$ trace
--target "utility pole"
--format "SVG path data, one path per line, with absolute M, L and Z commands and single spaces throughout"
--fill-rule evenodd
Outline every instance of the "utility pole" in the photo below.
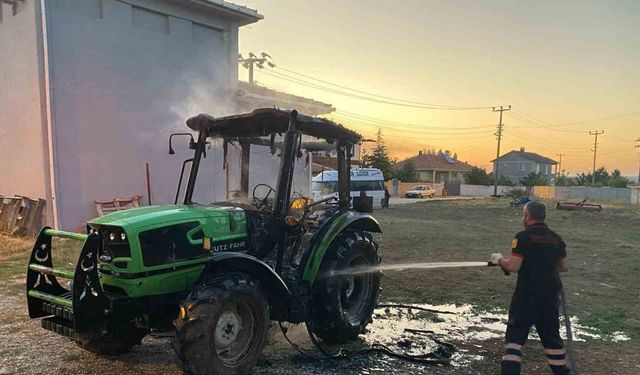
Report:
M 561 167 L 562 163 L 562 157 L 566 155 L 565 153 L 558 153 L 560 154 L 556 154 L 559 158 L 559 162 L 556 166 L 556 178 L 562 171 Z
M 597 150 L 598 142 L 598 135 L 603 134 L 604 130 L 600 131 L 590 131 L 589 134 L 595 136 L 594 144 L 594 148 L 592 150 L 594 154 L 593 161 L 592 181 L 592 185 L 596 184 L 595 183 L 596 163 Z
M 249 83 L 254 84 L 254 65 L 260 69 L 263 69 L 265 64 L 272 68 L 276 66 L 271 60 L 271 56 L 264 52 L 260 54 L 261 58 L 257 56 L 251 52 L 249 52 L 249 57 L 245 58 L 240 53 L 238 57 L 238 62 L 244 67 L 249 70 Z
M 498 107 L 493 107 L 491 112 L 500 112 L 500 117 L 499 123 L 497 127 L 497 131 L 495 134 L 497 138 L 497 151 L 495 163 L 494 180 L 494 196 L 497 196 L 497 186 L 499 175 L 499 164 L 500 150 L 501 140 L 503 128 L 502 120 L 503 112 L 511 109 L 510 105 L 506 107 L 506 108 L 502 106 Z
M 638 158 L 639 156 L 639 161 L 638 178 L 638 182 L 640 185 L 640 138 L 637 138 L 636 141 L 637 145 L 635 145 L 635 148 L 639 149 Z

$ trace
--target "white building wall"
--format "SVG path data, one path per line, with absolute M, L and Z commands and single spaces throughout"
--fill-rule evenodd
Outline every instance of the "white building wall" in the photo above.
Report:
M 173 203 L 180 168 L 183 160 L 193 154 L 186 147 L 186 139 L 176 138 L 176 154 L 171 157 L 167 154 L 167 138 L 172 131 L 186 131 L 185 119 L 202 111 L 217 116 L 233 112 L 230 101 L 233 97 L 237 73 L 237 25 L 194 9 L 187 8 L 184 2 L 140 0 L 49 0 L 47 9 L 51 76 L 57 195 L 61 228 L 76 229 L 95 214 L 93 200 L 140 194 L 146 196 L 145 163 L 150 163 L 153 204 Z M 200 201 L 209 202 L 216 200 L 217 191 L 226 185 L 218 175 L 214 190 L 197 189 Z M 207 161 L 221 160 L 221 144 L 213 148 Z M 213 181 L 215 173 L 203 171 L 199 176 L 200 181 Z
M 460 196 L 490 196 L 494 194 L 494 186 L 474 185 L 460 184 Z M 506 193 L 514 187 L 510 186 L 500 186 L 500 184 L 497 188 L 497 194 L 502 195 Z
M 17 14 L 13 16 L 12 5 L 0 3 L 3 8 L 3 19 L 0 23 L 0 195 L 23 195 L 33 198 L 43 198 L 47 197 L 46 186 L 47 174 L 46 129 L 41 108 L 40 73 L 38 47 L 40 46 L 38 8 L 39 1 L 27 1 L 18 3 Z

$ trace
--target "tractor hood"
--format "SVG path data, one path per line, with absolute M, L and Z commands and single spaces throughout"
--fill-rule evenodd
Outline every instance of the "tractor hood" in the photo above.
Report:
M 213 206 L 193 205 L 156 205 L 129 209 L 108 214 L 89 221 L 89 224 L 128 227 L 132 229 L 138 229 L 150 226 L 158 226 L 175 222 L 182 222 L 192 220 L 203 220 L 234 217 L 241 216 L 244 218 L 244 210 L 236 207 Z

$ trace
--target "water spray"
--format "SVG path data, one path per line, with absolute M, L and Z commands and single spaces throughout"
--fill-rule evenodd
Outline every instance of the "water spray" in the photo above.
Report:
M 360 266 L 348 268 L 337 271 L 333 271 L 327 274 L 326 277 L 349 276 L 358 275 L 380 271 L 398 271 L 416 269 L 432 269 L 455 268 L 480 267 L 492 267 L 498 265 L 485 261 L 483 262 L 440 262 L 418 263 L 392 264 L 386 264 L 374 266 Z

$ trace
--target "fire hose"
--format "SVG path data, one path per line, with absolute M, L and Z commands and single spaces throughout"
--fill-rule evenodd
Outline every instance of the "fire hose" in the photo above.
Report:
M 566 346 L 567 356 L 569 360 L 571 371 L 573 375 L 579 375 L 579 373 L 573 351 L 573 339 L 571 323 L 567 305 L 566 295 L 565 294 L 564 289 L 561 284 L 560 291 L 560 297 L 566 332 Z
M 397 352 L 382 344 L 374 344 L 362 350 L 351 351 L 340 348 L 336 353 L 330 353 L 324 349 L 314 334 L 311 320 L 307 316 L 305 324 L 309 337 L 320 354 L 309 353 L 301 348 L 288 337 L 286 328 L 279 321 L 279 326 L 287 342 L 298 352 L 305 357 L 315 360 L 349 358 L 358 355 L 373 353 L 381 353 L 404 360 L 426 364 L 447 364 L 450 358 L 433 358 L 432 353 L 413 355 Z M 490 262 L 439 262 L 437 263 L 419 263 L 408 265 L 385 265 L 375 268 L 379 270 L 426 269 L 470 267 L 492 267 L 498 265 Z M 579 375 L 573 351 L 573 339 L 570 319 L 564 290 L 561 285 L 560 296 L 565 325 L 567 339 L 566 348 L 572 375 Z M 331 273 L 330 277 L 353 274 L 372 272 L 370 268 L 356 269 L 358 268 Z M 414 306 L 401 304 L 384 304 L 376 307 L 412 308 Z M 438 344 L 451 350 L 453 345 L 439 341 L 432 337 L 431 339 Z M 511 274 L 503 269 L 505 275 Z

